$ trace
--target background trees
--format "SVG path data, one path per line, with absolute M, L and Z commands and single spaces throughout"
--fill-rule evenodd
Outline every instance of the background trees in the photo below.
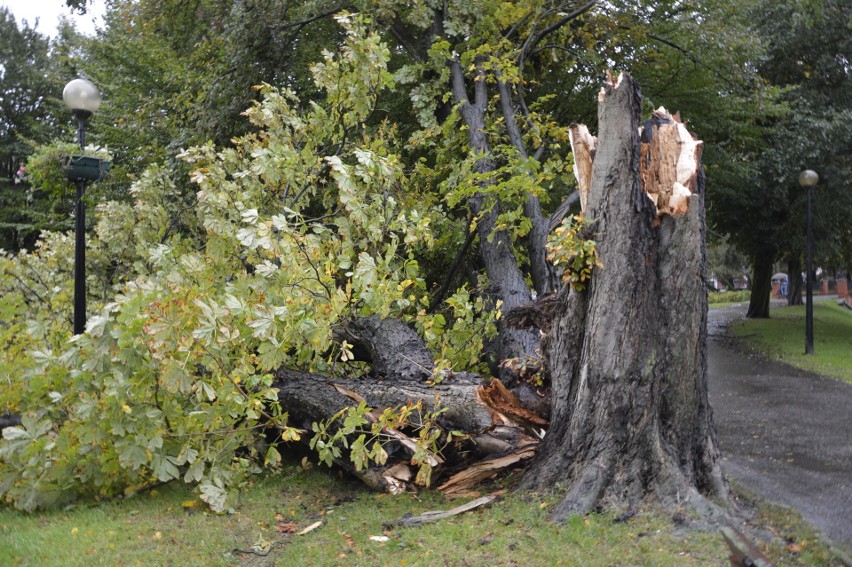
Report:
M 50 125 L 46 122 L 51 115 L 50 106 L 53 93 L 50 78 L 47 72 L 50 67 L 48 39 L 27 25 L 19 29 L 13 14 L 4 6 L 0 10 L 0 104 L 0 175 L 10 180 L 20 164 L 30 153 L 26 140 L 42 141 Z
M 0 247 L 16 250 L 20 245 L 33 244 L 39 230 L 47 226 L 40 214 L 44 212 L 25 185 L 13 185 L 14 174 L 32 152 L 32 144 L 46 141 L 54 124 L 55 95 L 49 71 L 51 67 L 48 39 L 27 25 L 20 29 L 13 15 L 3 6 L 0 10 L 0 181 Z
M 850 118 L 850 54 L 849 28 L 850 8 L 847 2 L 823 2 L 753 2 L 748 9 L 750 24 L 765 50 L 753 63 L 762 81 L 776 90 L 778 104 L 758 104 L 747 107 L 756 137 L 751 148 L 744 151 L 734 178 L 721 178 L 722 189 L 712 201 L 711 217 L 718 229 L 730 234 L 734 243 L 751 256 L 754 269 L 749 316 L 768 317 L 770 280 L 776 260 L 788 262 L 791 279 L 801 274 L 804 245 L 804 192 L 798 185 L 798 172 L 806 168 L 820 172 L 821 180 L 815 201 L 815 236 L 817 264 L 834 264 L 834 254 L 849 254 L 848 232 L 841 227 L 848 225 L 849 189 L 848 160 L 842 157 L 850 147 L 849 130 L 840 126 Z

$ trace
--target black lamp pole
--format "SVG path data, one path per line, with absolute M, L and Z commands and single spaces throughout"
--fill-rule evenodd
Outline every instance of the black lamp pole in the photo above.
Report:
M 806 329 L 805 354 L 813 354 L 814 350 L 813 305 L 813 281 L 812 248 L 813 244 L 812 229 L 812 199 L 813 187 L 818 183 L 819 177 L 817 173 L 811 170 L 805 170 L 800 174 L 799 179 L 800 185 L 807 190 L 806 235 L 806 268 L 807 272 L 806 281 Z
M 85 209 L 84 205 L 85 177 L 74 177 L 77 187 L 75 209 L 75 250 L 73 331 L 76 336 L 85 332 L 86 320 L 86 281 L 85 258 Z M 84 79 L 74 79 L 67 84 L 63 91 L 63 100 L 78 122 L 77 136 L 81 152 L 85 150 L 85 131 L 86 121 L 99 107 L 101 103 L 101 97 L 96 87 L 91 82 Z
M 84 201 L 85 179 L 78 179 L 76 183 L 77 187 L 75 209 L 75 257 L 74 280 L 74 307 L 73 332 L 76 336 L 85 332 L 86 320 L 86 302 L 85 229 L 85 206 Z M 78 122 L 78 128 L 77 133 L 80 149 L 85 150 L 85 129 L 86 121 L 92 112 L 80 109 L 72 111 Z

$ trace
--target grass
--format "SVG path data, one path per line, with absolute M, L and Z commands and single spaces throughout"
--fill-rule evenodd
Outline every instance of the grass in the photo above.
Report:
M 739 291 L 713 292 L 708 293 L 708 302 L 711 307 L 721 307 L 749 301 L 750 297 L 750 290 L 737 290 Z
M 734 336 L 742 337 L 750 347 L 770 357 L 800 368 L 824 375 L 833 377 L 852 383 L 852 311 L 837 305 L 835 301 L 827 300 L 814 303 L 814 355 L 805 355 L 805 306 L 785 307 L 773 310 L 770 319 L 752 319 L 737 321 L 730 328 Z
M 248 489 L 236 514 L 213 515 L 195 500 L 188 488 L 177 484 L 126 500 L 30 514 L 0 508 L 0 554 L 4 565 L 307 565 L 645 565 L 725 565 L 728 551 L 719 533 L 682 530 L 672 522 L 672 513 L 645 511 L 622 523 L 609 513 L 575 517 L 559 527 L 546 519 L 553 499 L 530 494 L 509 495 L 489 507 L 416 528 L 383 529 L 383 523 L 405 515 L 455 506 L 433 491 L 399 496 L 379 495 L 325 471 L 307 470 L 289 464 L 280 475 L 264 478 Z M 836 560 L 811 532 L 803 532 L 791 515 L 780 515 L 774 531 L 786 539 L 763 548 L 778 565 L 827 565 Z M 321 520 L 321 526 L 303 536 L 297 532 Z M 373 541 L 369 536 L 385 536 L 387 541 Z

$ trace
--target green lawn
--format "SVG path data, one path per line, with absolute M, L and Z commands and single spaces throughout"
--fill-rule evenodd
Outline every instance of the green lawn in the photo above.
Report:
M 773 358 L 781 360 L 791 365 L 821 374 L 838 378 L 852 383 L 852 311 L 837 305 L 834 299 L 814 302 L 814 354 L 806 356 L 804 352 L 805 346 L 805 306 L 776 308 L 771 311 L 771 319 L 753 319 L 737 321 L 730 327 L 734 336 L 742 337 L 749 346 Z
M 127 500 L 28 515 L 0 508 L 0 555 L 3 565 L 330 565 L 603 565 L 724 565 L 727 549 L 718 533 L 681 530 L 672 520 L 672 512 L 640 512 L 628 521 L 616 523 L 613 514 L 597 514 L 574 518 L 561 527 L 546 520 L 553 498 L 524 494 L 510 495 L 488 507 L 417 528 L 383 528 L 383 523 L 404 516 L 458 505 L 433 492 L 395 496 L 375 494 L 323 470 L 305 471 L 291 464 L 279 475 L 259 481 L 247 491 L 238 512 L 228 515 L 209 514 L 185 487 L 177 484 Z M 778 542 L 763 549 L 780 565 L 825 565 L 833 562 L 831 552 L 788 510 L 775 510 L 770 528 L 779 537 Z M 318 521 L 323 524 L 303 536 L 297 533 Z M 371 536 L 386 537 L 386 541 L 371 541 Z
M 737 291 L 717 292 L 708 292 L 708 300 L 709 306 L 715 308 L 728 306 L 744 302 L 748 302 L 750 297 L 750 291 L 746 290 L 741 290 Z

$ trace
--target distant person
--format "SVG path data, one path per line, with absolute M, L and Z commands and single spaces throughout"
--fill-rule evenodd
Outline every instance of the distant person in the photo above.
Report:
M 26 170 L 23 164 L 20 165 L 15 175 L 14 183 L 19 184 L 26 180 Z

